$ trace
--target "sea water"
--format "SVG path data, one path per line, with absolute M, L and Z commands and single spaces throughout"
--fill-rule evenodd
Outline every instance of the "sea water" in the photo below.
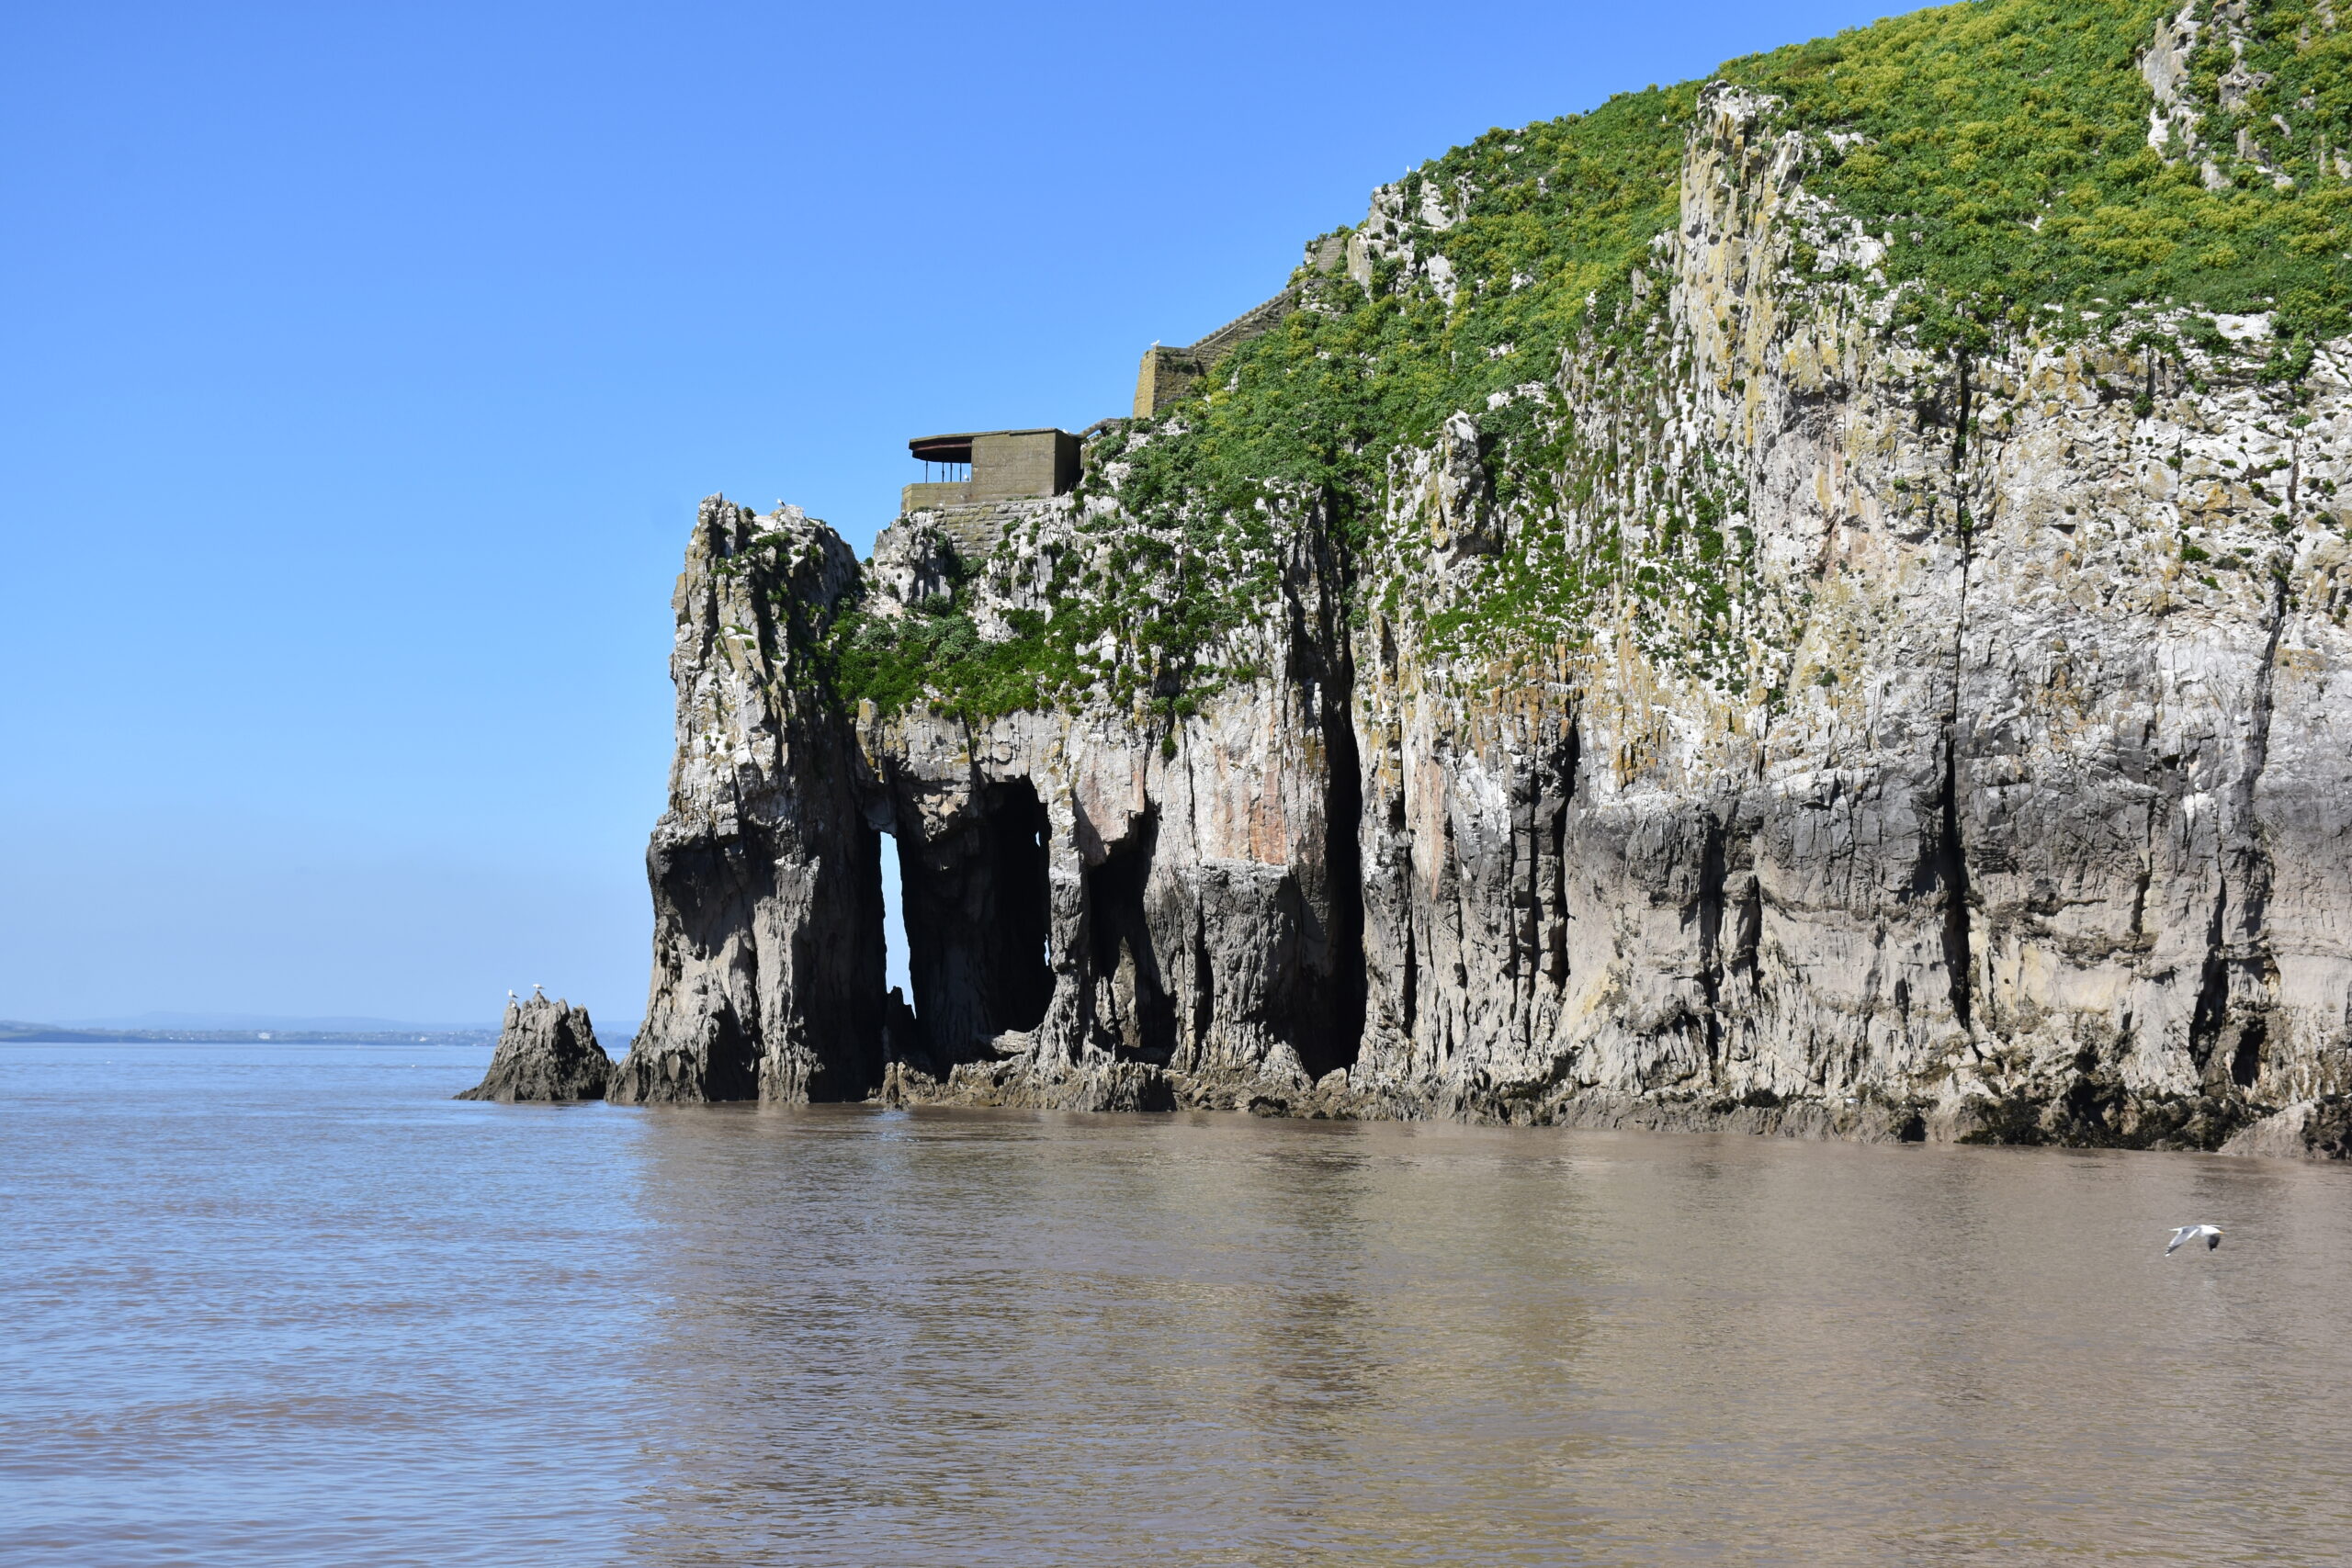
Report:
M 2183 1155 L 1803 1144 L 1765 1139 L 1263 1121 L 1236 1116 L 460 1105 L 481 1050 L 277 1046 L 0 1045 L 0 1562 L 31 1563 L 1225 1564 L 2314 1562 L 2352 1561 L 2352 1171 Z M 2162 1256 L 2169 1226 L 2222 1224 L 2222 1248 Z

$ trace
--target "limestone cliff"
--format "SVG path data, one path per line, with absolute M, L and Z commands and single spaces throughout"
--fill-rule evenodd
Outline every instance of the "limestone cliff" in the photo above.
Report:
M 1984 288 L 1869 204 L 1889 108 L 1805 109 L 1819 79 L 1768 57 L 1738 82 L 1633 99 L 1615 125 L 1506 134 L 1382 192 L 1346 243 L 1311 246 L 1290 323 L 1229 359 L 1204 396 L 1095 434 L 1077 494 L 1002 507 L 992 545 L 970 550 L 922 513 L 894 524 L 865 569 L 822 524 L 706 502 L 678 592 L 679 760 L 651 857 L 659 923 L 649 1021 L 616 1074 L 614 1098 L 855 1098 L 1745 1127 L 1796 1133 L 2341 1152 L 2339 1096 L 2352 1089 L 2352 351 L 2327 274 L 2293 306 Z M 2327 129 L 2301 164 L 2241 132 L 2231 196 L 2211 192 L 2217 128 L 2262 106 L 2183 107 L 2198 49 L 2244 48 L 2250 23 L 2225 6 L 2127 17 L 2147 47 L 2092 63 L 2129 121 L 2117 153 L 2166 201 L 2229 201 L 2346 246 Z M 899 844 L 914 1007 L 883 1000 L 876 834 Z M 2039 244 L 2086 203 L 2060 192 L 1999 246 Z M 1673 137 L 1654 221 L 1635 219 L 1659 136 Z M 1534 261 L 1510 248 L 1543 212 L 1561 239 Z

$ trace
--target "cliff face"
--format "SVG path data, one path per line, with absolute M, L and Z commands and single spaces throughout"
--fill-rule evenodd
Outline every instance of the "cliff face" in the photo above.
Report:
M 1810 187 L 1835 152 L 1763 93 L 1715 85 L 1686 120 L 1672 215 L 1555 353 L 1489 335 L 1494 389 L 1380 452 L 1377 480 L 1287 478 L 1222 424 L 1216 396 L 1098 434 L 1078 494 L 1007 507 L 994 548 L 963 559 L 933 516 L 900 518 L 864 570 L 822 524 L 706 502 L 678 593 L 679 761 L 650 857 L 658 912 L 653 998 L 613 1098 L 852 1098 L 1727 1126 L 1864 1136 L 2333 1150 L 2352 1072 L 2352 556 L 2339 486 L 2352 483 L 2352 340 L 2289 343 L 2282 316 L 2086 304 L 1938 338 L 1880 234 Z M 1468 176 L 1385 189 L 1348 243 L 1311 249 L 1293 341 L 1394 299 L 1453 331 L 1526 285 L 1464 260 L 1485 192 Z M 912 963 L 913 1013 L 882 998 L 876 833 L 897 837 Z M 1269 363 L 1294 376 L 1344 356 L 1320 349 L 1232 365 L 1226 392 L 1242 400 Z
M 2344 1090 L 2352 999 L 2352 768 L 2344 513 L 2332 509 L 2352 446 L 2346 344 L 2323 348 L 2291 414 L 2219 365 L 2084 342 L 2026 344 L 1940 366 L 1889 337 L 1857 289 L 1790 287 L 1783 261 L 1804 211 L 1798 139 L 1762 133 L 1764 103 L 1725 92 L 1709 99 L 1683 171 L 1680 225 L 1657 249 L 1662 310 L 1625 364 L 1571 364 L 1551 388 L 1597 472 L 1570 531 L 1658 529 L 1694 471 L 1734 498 L 1726 522 L 1755 536 L 1725 577 L 1746 654 L 1712 662 L 1704 606 L 1668 592 L 1604 597 L 1589 647 L 1514 679 L 1375 615 L 1357 641 L 1374 998 L 1363 1067 L 1389 1081 L 1461 1086 L 1466 1103 L 1540 1119 L 1601 1097 L 1823 1106 L 1838 1125 L 2023 1137 L 2213 1144 L 2263 1107 Z M 1441 600 L 1478 591 L 1475 557 L 1450 561 L 1440 487 L 1402 484 L 1391 495 L 1426 522 L 1427 553 L 1393 550 L 1375 567 Z M 1508 545 L 1523 518 L 1485 524 Z

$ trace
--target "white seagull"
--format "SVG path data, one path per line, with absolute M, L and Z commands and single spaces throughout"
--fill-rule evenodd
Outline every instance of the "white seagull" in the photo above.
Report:
M 2218 1248 L 2222 1233 L 2222 1227 L 2208 1224 L 2201 1224 L 2175 1228 L 2165 1254 L 2169 1256 L 2183 1246 L 2199 1239 L 2203 1240 L 2208 1250 Z

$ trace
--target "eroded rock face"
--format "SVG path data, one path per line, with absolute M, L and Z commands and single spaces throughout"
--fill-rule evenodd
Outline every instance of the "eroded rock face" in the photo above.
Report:
M 2337 1154 L 2352 1055 L 2352 571 L 2339 486 L 2352 486 L 2352 343 L 2320 344 L 2291 419 L 2255 382 L 2190 347 L 2024 335 L 1972 356 L 1932 356 L 1889 328 L 1884 293 L 1794 275 L 1794 251 L 1867 275 L 1878 244 L 1804 193 L 1805 149 L 1750 96 L 1707 97 L 1681 172 L 1681 220 L 1634 280 L 1640 352 L 1582 352 L 1391 463 L 1383 528 L 1344 539 L 1310 494 L 1262 501 L 1273 593 L 1219 649 L 1226 678 L 1188 711 L 1093 694 L 981 721 L 820 700 L 776 626 L 820 624 L 859 581 L 856 562 L 822 525 L 707 503 L 680 590 L 680 762 L 652 856 L 659 919 L 653 1002 L 616 1098 L 841 1097 L 1145 1109 L 1166 1102 L 1272 1111 L 2213 1148 Z M 1035 502 L 960 593 L 985 637 L 1052 608 L 1046 565 L 1105 550 L 1125 525 L 1117 447 L 1089 449 L 1107 479 L 1086 497 Z M 903 867 L 915 1014 L 883 1029 L 874 835 L 895 834 Z M 886 533 L 865 591 L 899 615 L 948 592 L 930 519 Z M 1472 636 L 1550 538 L 1580 564 L 1552 631 Z M 1524 416 L 1546 437 L 1546 471 L 1498 484 L 1481 423 Z M 1405 220 L 1379 204 L 1348 253 L 1364 280 Z M 1721 558 L 1691 553 L 1682 518 L 1703 520 Z
M 499 1041 L 482 1083 L 455 1098 L 471 1100 L 557 1102 L 602 1099 L 606 1093 L 613 1065 L 596 1039 L 587 1010 L 535 993 L 528 1000 L 509 1002 Z
M 714 498 L 702 505 L 673 604 L 678 624 L 671 667 L 678 695 L 677 744 L 668 805 L 647 852 L 655 910 L 654 977 L 645 1022 L 615 1073 L 609 1098 L 618 1101 L 862 1099 L 880 1085 L 884 965 L 877 848 L 858 807 L 856 748 L 821 685 L 812 643 L 860 574 L 855 556 L 831 529 L 788 507 L 763 518 Z
M 1347 657 L 1331 559 L 1314 516 L 1288 519 L 1291 547 L 1280 581 L 1289 615 L 1250 633 L 1261 677 L 1228 688 L 1172 728 L 1100 711 L 1022 712 L 974 727 L 920 707 L 887 719 L 869 711 L 856 726 L 867 823 L 898 838 L 920 1048 L 902 1053 L 899 1094 L 1010 1103 L 1132 1105 L 1170 1100 L 1170 1089 L 1136 1089 L 1136 1074 L 1102 1074 L 1104 1064 L 1132 1064 L 1182 1084 L 1193 1099 L 1231 1099 L 1269 1078 L 1298 1087 L 1352 1058 L 1359 955 L 1352 873 L 1354 770 L 1345 705 Z M 1035 552 L 1074 547 L 1075 502 L 1035 503 Z M 998 614 L 1024 611 L 1036 600 L 1018 576 L 996 588 Z

